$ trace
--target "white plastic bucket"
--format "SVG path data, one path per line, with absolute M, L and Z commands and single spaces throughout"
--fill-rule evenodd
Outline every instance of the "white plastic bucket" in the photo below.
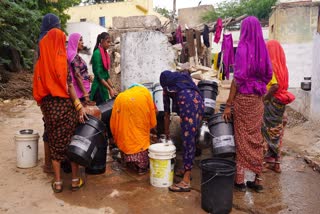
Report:
M 37 131 L 29 129 L 28 129 L 17 131 L 14 137 L 15 142 L 16 146 L 16 155 L 17 167 L 20 168 L 28 168 L 36 166 L 38 161 L 38 146 L 39 134 Z
M 150 184 L 156 187 L 168 187 L 172 185 L 173 184 L 174 164 L 174 159 L 176 156 L 176 147 L 171 143 L 173 142 L 169 142 L 165 143 L 158 143 L 154 144 L 149 147 L 150 169 Z

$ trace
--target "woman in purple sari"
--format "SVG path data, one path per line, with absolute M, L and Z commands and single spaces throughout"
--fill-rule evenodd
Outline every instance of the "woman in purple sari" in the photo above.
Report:
M 78 98 L 79 98 L 81 102 L 88 101 L 89 101 L 90 83 L 90 77 L 88 72 L 88 68 L 86 62 L 82 59 L 78 53 L 79 51 L 83 49 L 83 41 L 82 36 L 78 33 L 74 33 L 69 36 L 67 51 L 68 63 L 68 64 L 72 77 L 72 81 Z
M 236 154 L 237 170 L 235 182 L 235 188 L 241 191 L 246 191 L 246 187 L 253 189 L 257 192 L 261 192 L 263 188 L 261 184 L 261 177 L 263 162 L 263 138 L 261 132 L 264 110 L 263 97 L 266 93 L 266 86 L 272 78 L 272 68 L 265 42 L 263 38 L 262 29 L 258 19 L 252 15 L 242 21 L 240 39 L 235 58 L 234 80 L 233 80 L 223 117 L 228 121 L 231 117 L 231 106 L 235 107 L 233 116 L 234 122 L 234 132 L 236 144 Z M 254 181 L 248 181 L 244 184 L 244 173 L 247 169 L 256 175 Z

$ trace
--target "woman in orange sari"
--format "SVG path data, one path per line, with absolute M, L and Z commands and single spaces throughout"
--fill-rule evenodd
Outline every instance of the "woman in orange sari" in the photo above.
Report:
M 134 84 L 133 86 L 118 95 L 115 100 L 110 121 L 110 127 L 115 143 L 123 154 L 123 159 L 128 167 L 132 168 L 140 174 L 144 174 L 148 170 L 149 164 L 148 152 L 147 150 L 150 145 L 150 130 L 156 127 L 156 110 L 150 93 L 148 89 L 142 85 Z
M 71 77 L 68 71 L 66 47 L 65 48 L 66 37 L 63 31 L 57 26 L 47 30 L 41 28 L 41 33 L 39 41 L 39 55 L 34 68 L 33 87 L 33 96 L 40 107 L 43 115 L 46 126 L 47 138 L 51 155 L 52 164 L 55 176 L 54 180 L 51 185 L 54 192 L 59 194 L 63 189 L 63 185 L 60 172 L 61 166 L 61 162 L 66 159 L 66 153 L 67 147 L 75 130 L 78 121 L 84 123 L 84 119 L 86 114 L 74 90 Z M 72 172 L 72 183 L 71 187 L 75 192 L 85 184 L 78 174 L 78 164 L 71 162 Z M 47 14 L 43 19 L 43 26 L 49 26 L 52 21 L 60 20 L 53 14 Z
M 268 146 L 268 149 L 266 153 L 264 158 L 266 167 L 278 173 L 282 172 L 281 171 L 280 166 L 280 148 L 283 134 L 283 130 L 286 123 L 285 113 L 285 109 L 286 105 L 292 102 L 296 98 L 293 94 L 288 91 L 288 80 L 289 78 L 285 55 L 283 49 L 278 41 L 274 40 L 267 41 L 267 47 L 270 59 L 272 64 L 273 76 L 267 87 L 268 91 L 264 99 L 264 116 L 263 123 L 262 132 L 264 139 Z

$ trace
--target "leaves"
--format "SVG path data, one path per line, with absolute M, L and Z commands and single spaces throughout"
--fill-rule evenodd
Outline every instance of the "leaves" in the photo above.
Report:
M 42 17 L 48 13 L 54 13 L 60 18 L 63 31 L 66 27 L 66 21 L 70 18 L 64 11 L 68 8 L 79 4 L 82 0 L 60 0 L 56 2 L 50 2 L 46 0 L 0 0 L 0 47 L 11 47 L 17 50 L 22 58 L 22 64 L 25 68 L 30 69 L 33 62 L 34 50 L 38 39 Z M 0 64 L 8 64 L 9 60 L 8 56 L 0 56 Z
M 270 8 L 275 4 L 277 0 L 248 0 L 244 1 L 232 0 L 226 0 L 221 3 L 219 3 L 217 8 L 211 11 L 210 11 L 203 16 L 203 20 L 206 21 L 214 21 L 219 17 L 223 18 L 234 17 L 232 18 L 238 17 L 245 14 L 250 15 L 256 16 L 260 21 L 268 20 L 269 19 L 269 15 L 272 9 Z

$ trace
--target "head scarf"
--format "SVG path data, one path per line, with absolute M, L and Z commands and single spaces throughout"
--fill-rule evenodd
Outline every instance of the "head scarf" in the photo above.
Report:
M 45 15 L 42 20 L 38 42 L 40 42 L 40 41 L 47 33 L 49 31 L 53 28 L 58 28 L 60 29 L 61 27 L 59 18 L 55 15 L 51 13 L 49 13 Z
M 274 96 L 275 97 L 283 103 L 286 104 L 290 103 L 295 99 L 294 95 L 287 91 L 288 87 L 289 76 L 288 71 L 286 64 L 286 59 L 284 51 L 279 42 L 275 40 L 270 40 L 266 44 L 271 62 L 272 64 L 272 69 L 276 77 L 278 84 L 279 87 Z
M 39 48 L 41 55 L 38 59 L 35 65 L 34 71 L 33 84 L 33 95 L 35 100 L 40 104 L 42 99 L 43 98 L 48 95 L 55 97 L 69 98 L 69 95 L 67 85 L 68 70 L 67 65 L 67 60 L 66 49 L 65 45 L 66 39 L 64 32 L 59 29 L 55 28 L 48 32 L 46 36 L 39 42 Z
M 76 55 L 77 55 L 78 51 L 78 44 L 81 37 L 82 36 L 78 33 L 74 33 L 69 36 L 69 37 L 67 49 L 67 54 L 68 62 L 69 66 Z
M 162 87 L 163 88 L 168 90 L 169 91 L 179 92 L 180 91 L 186 89 L 191 89 L 196 91 L 200 94 L 201 94 L 198 88 L 193 81 L 190 75 L 186 74 L 187 73 L 176 72 L 172 72 L 168 70 L 164 71 L 163 71 L 160 76 L 160 83 Z
M 234 77 L 240 93 L 251 92 L 260 96 L 266 93 L 266 84 L 271 80 L 272 76 L 272 70 L 270 61 L 263 36 L 261 26 L 258 19 L 254 16 L 250 16 L 242 21 L 241 28 L 240 39 L 237 50 L 235 60 L 235 66 Z

